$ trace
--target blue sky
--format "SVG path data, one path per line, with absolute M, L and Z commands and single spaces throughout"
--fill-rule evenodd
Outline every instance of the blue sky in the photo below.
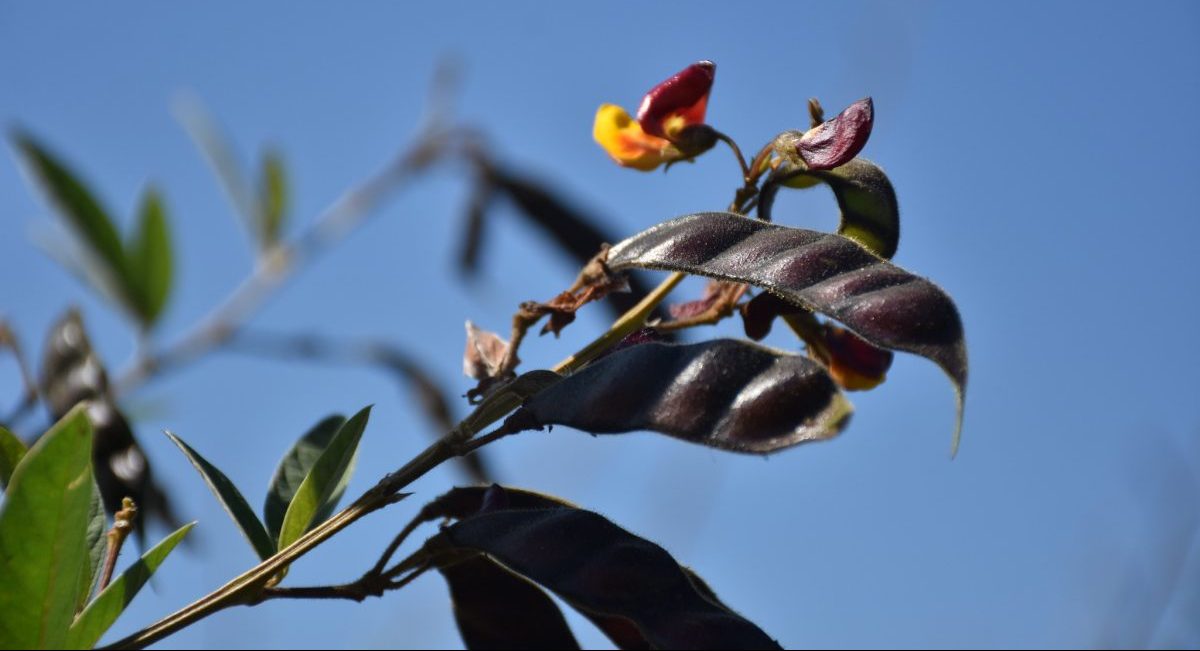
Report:
M 553 182 L 624 236 L 676 215 L 726 206 L 738 179 L 729 155 L 718 151 L 661 175 L 616 168 L 591 141 L 591 118 L 602 101 L 634 107 L 648 87 L 700 57 L 719 64 L 708 121 L 752 150 L 783 129 L 804 127 L 806 98 L 817 95 L 832 112 L 867 94 L 875 99 L 876 125 L 864 155 L 884 166 L 897 188 L 903 217 L 898 264 L 935 280 L 958 301 L 973 366 L 963 445 L 956 461 L 947 458 L 954 408 L 949 384 L 929 362 L 901 355 L 881 389 L 851 396 L 858 412 L 840 439 L 763 458 L 728 455 L 645 433 L 597 439 L 562 428 L 505 440 L 490 455 L 503 482 L 562 495 L 658 542 L 706 577 L 724 599 L 788 646 L 1197 646 L 1200 594 L 1184 580 L 1163 614 L 1164 585 L 1200 573 L 1197 543 L 1200 406 L 1196 399 L 1199 219 L 1200 9 L 1193 3 L 847 3 L 551 5 L 547 3 L 317 3 L 67 5 L 52 3 L 0 4 L 0 122 L 28 128 L 73 162 L 127 227 L 141 190 L 152 181 L 166 192 L 178 251 L 178 286 L 157 338 L 169 343 L 229 292 L 251 269 L 250 247 L 224 197 L 170 110 L 182 92 L 200 98 L 229 130 L 248 164 L 267 143 L 284 152 L 294 181 L 294 216 L 300 225 L 387 161 L 414 134 L 434 66 L 448 55 L 462 64 L 458 115 L 486 132 L 496 157 Z M 140 437 L 186 518 L 200 520 L 198 545 L 176 557 L 113 630 L 126 634 L 196 598 L 253 564 L 253 555 L 180 455 L 156 432 L 169 426 L 223 468 L 257 504 L 278 457 L 305 428 L 327 414 L 375 404 L 352 494 L 426 446 L 428 428 L 391 379 L 368 369 L 296 365 L 218 353 L 129 397 Z M 403 191 L 364 228 L 285 287 L 252 321 L 264 329 L 386 339 L 409 349 L 454 391 L 469 387 L 459 373 L 464 319 L 502 330 L 518 301 L 553 296 L 577 270 L 512 213 L 497 213 L 481 280 L 464 286 L 451 271 L 467 192 L 464 170 L 449 166 Z M 458 646 L 445 587 L 431 574 L 399 593 L 365 603 L 275 603 L 223 612 L 165 641 L 161 646 Z M 95 343 L 113 369 L 128 363 L 135 342 L 127 325 L 34 246 L 57 223 L 46 203 L 28 187 L 10 149 L 0 160 L 0 310 L 33 350 L 67 304 L 81 304 Z M 297 565 L 288 578 L 296 586 L 356 578 L 419 504 L 463 478 L 448 468 L 417 482 L 415 497 L 363 522 Z M 532 339 L 521 353 L 528 368 L 550 365 L 602 330 L 606 313 L 592 309 L 558 339 Z M 816 191 L 781 197 L 776 219 L 799 226 L 831 229 L 837 217 L 833 198 Z M 15 366 L 0 359 L 0 397 L 17 395 Z M 584 645 L 603 645 L 595 631 L 578 625 Z M 731 322 L 710 332 L 733 336 L 740 327 Z M 795 346 L 777 333 L 768 343 Z

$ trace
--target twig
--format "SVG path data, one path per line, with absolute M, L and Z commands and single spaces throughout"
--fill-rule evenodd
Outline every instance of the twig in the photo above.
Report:
M 122 508 L 114 514 L 114 524 L 107 534 L 107 547 L 105 560 L 98 584 L 97 591 L 103 591 L 110 582 L 123 544 L 133 529 L 137 514 L 137 508 L 132 498 L 124 497 L 122 503 Z

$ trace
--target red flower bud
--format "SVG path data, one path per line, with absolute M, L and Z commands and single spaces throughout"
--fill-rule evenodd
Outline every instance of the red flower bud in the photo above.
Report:
M 709 94 L 715 77 L 715 63 L 705 60 L 693 64 L 654 87 L 644 97 L 638 109 L 637 119 L 646 133 L 658 137 L 672 139 L 683 126 L 703 123 Z M 676 126 L 671 120 L 676 117 L 681 118 Z

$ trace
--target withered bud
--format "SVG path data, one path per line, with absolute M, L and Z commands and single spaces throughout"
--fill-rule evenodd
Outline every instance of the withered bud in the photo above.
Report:
M 864 147 L 870 135 L 873 124 L 873 100 L 868 97 L 854 103 L 837 116 L 814 127 L 804 134 L 796 145 L 799 156 L 810 170 L 829 170 L 840 166 L 852 160 Z

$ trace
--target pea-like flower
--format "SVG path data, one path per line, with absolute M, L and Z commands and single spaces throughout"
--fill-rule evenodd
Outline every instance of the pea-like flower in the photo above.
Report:
M 619 165 L 649 172 L 663 164 L 694 158 L 713 146 L 716 141 L 716 132 L 704 124 L 708 98 L 715 75 L 715 63 L 706 60 L 695 63 L 657 85 L 646 94 L 639 107 L 636 120 L 622 107 L 611 104 L 602 104 L 595 115 L 593 137 Z

